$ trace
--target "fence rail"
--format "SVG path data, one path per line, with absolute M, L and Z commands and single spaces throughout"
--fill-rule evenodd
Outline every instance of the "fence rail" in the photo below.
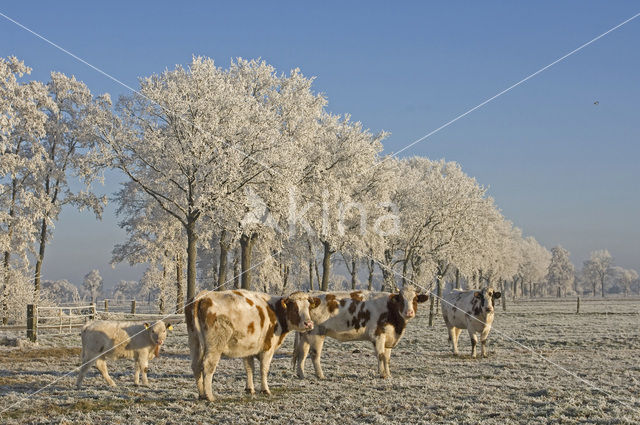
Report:
M 107 320 L 132 321 L 143 321 L 166 320 L 176 323 L 182 321 L 184 317 L 182 314 L 164 314 L 156 312 L 141 312 L 137 310 L 138 305 L 135 300 L 126 300 L 130 308 L 120 309 L 120 303 L 113 308 L 113 304 L 109 304 L 109 300 L 104 300 L 104 311 L 97 310 L 95 303 L 84 305 L 77 305 L 39 306 L 32 304 L 27 305 L 27 320 L 25 325 L 8 325 L 0 326 L 0 331 L 26 331 L 26 335 L 29 340 L 36 342 L 40 331 L 44 331 L 42 335 L 57 336 L 78 335 L 78 329 L 84 326 L 87 322 L 98 319 Z

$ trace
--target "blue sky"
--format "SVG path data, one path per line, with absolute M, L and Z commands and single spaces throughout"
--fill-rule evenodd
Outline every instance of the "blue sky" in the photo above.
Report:
M 385 143 L 386 151 L 394 152 L 640 11 L 639 2 L 420 2 L 392 5 L 388 2 L 323 2 L 311 5 L 300 2 L 200 2 L 186 6 L 170 2 L 111 2 L 2 3 L 0 11 L 134 88 L 138 78 L 190 61 L 192 54 L 211 56 L 225 68 L 233 57 L 262 58 L 283 72 L 298 66 L 306 76 L 316 76 L 314 89 L 327 95 L 331 112 L 348 113 L 374 131 L 385 129 L 393 134 Z M 489 189 L 506 216 L 549 248 L 559 243 L 571 251 L 574 263 L 579 266 L 591 250 L 608 248 L 618 264 L 640 270 L 640 166 L 640 73 L 640 17 L 401 154 L 455 160 Z M 47 252 L 43 271 L 45 278 L 67 278 L 78 283 L 91 268 L 99 268 L 109 286 L 120 278 L 137 278 L 141 271 L 124 266 L 113 270 L 107 265 L 113 244 L 124 239 L 110 207 L 98 224 L 87 212 L 64 211 Z M 16 55 L 33 68 L 32 78 L 46 81 L 51 70 L 75 75 L 97 93 L 108 92 L 115 98 L 127 90 L 0 16 L 0 56 Z M 112 177 L 104 191 L 115 191 Z

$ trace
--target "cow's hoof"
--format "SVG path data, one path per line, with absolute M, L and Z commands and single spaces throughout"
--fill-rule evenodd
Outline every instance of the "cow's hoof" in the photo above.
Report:
M 320 375 L 316 375 L 317 379 L 321 380 L 325 380 L 326 378 L 324 374 L 318 374 Z
M 304 373 L 298 373 L 296 374 L 297 378 L 301 379 L 305 379 L 305 377 Z
M 245 388 L 245 393 L 250 394 L 248 395 L 253 395 L 255 394 L 255 390 L 252 388 Z
M 262 395 L 270 396 L 272 395 L 270 391 L 271 390 L 266 389 L 266 390 L 265 389 L 261 390 L 261 392 Z
M 199 394 L 198 399 L 201 400 L 207 400 L 207 398 L 205 394 Z

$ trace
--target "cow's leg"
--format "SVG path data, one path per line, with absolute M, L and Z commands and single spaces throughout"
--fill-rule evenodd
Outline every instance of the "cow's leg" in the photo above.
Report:
M 455 332 L 455 328 L 453 327 L 448 327 L 448 331 L 449 339 L 452 345 L 453 354 L 455 355 L 459 354 L 457 352 L 457 344 Z
M 190 332 L 188 336 L 191 356 L 191 366 L 197 386 L 199 397 L 201 399 L 205 399 L 206 397 L 204 390 L 203 377 L 203 357 L 198 337 Z
M 213 401 L 214 397 L 212 391 L 212 378 L 222 354 L 218 352 L 205 351 L 203 362 L 203 372 L 204 376 L 203 379 L 205 396 L 209 401 Z
M 385 369 L 387 377 L 391 378 L 390 366 L 390 362 L 391 348 L 385 348 Z
M 83 355 L 81 359 L 81 365 L 77 379 L 76 383 L 76 387 L 79 389 L 81 387 L 84 377 L 88 371 L 93 365 L 96 361 L 92 360 L 94 356 L 90 353 L 86 353 L 83 349 Z
M 322 369 L 320 360 L 324 342 L 325 336 L 319 335 L 311 336 L 311 347 L 314 351 L 313 356 L 313 363 L 315 371 L 316 377 L 319 379 L 325 379 Z
M 376 354 L 378 361 L 378 369 L 379 373 L 382 378 L 387 378 L 386 371 L 387 367 L 386 366 L 386 357 L 385 353 L 386 337 L 385 333 L 377 336 L 375 340 L 374 346 Z
M 134 373 L 134 385 L 137 386 L 139 385 L 139 377 L 141 369 L 141 364 L 139 356 L 137 352 L 134 355 L 135 370 Z
M 115 387 L 116 385 L 115 383 L 109 375 L 108 372 L 106 362 L 104 359 L 100 358 L 96 360 L 96 366 L 105 380 L 106 380 L 109 386 Z
M 268 350 L 270 351 L 261 352 L 259 356 L 260 363 L 261 383 L 261 393 L 268 395 L 271 395 L 268 384 L 267 380 L 268 374 L 270 368 L 270 364 L 272 360 L 274 354 L 274 350 Z
M 476 358 L 476 348 L 478 340 L 477 337 L 476 333 L 470 327 L 468 330 L 471 342 L 471 349 L 472 347 L 471 356 L 472 358 Z
M 486 326 L 483 330 L 481 334 L 480 340 L 481 342 L 481 353 L 482 357 L 487 357 L 487 352 L 486 348 L 487 340 L 490 329 L 490 327 Z
M 458 355 L 459 355 L 458 347 L 458 343 L 460 332 L 461 334 L 461 329 L 455 327 L 450 330 L 450 333 L 452 333 L 452 339 L 451 337 L 453 348 L 453 354 L 457 356 Z
M 254 371 L 254 356 L 249 356 L 242 359 L 243 360 L 247 376 L 247 381 L 245 391 L 246 392 L 253 395 L 255 392 L 253 379 Z
M 148 355 L 142 354 L 144 355 L 139 356 L 139 360 L 138 361 L 140 370 L 142 374 L 142 382 L 144 386 L 148 386 L 149 385 L 147 376 L 148 368 Z
M 296 371 L 298 378 L 303 379 L 305 378 L 304 371 L 306 359 L 308 355 L 310 347 L 309 339 L 313 339 L 313 336 L 296 333 L 296 337 L 298 340 L 295 349 L 297 350 L 294 354 L 297 360 Z

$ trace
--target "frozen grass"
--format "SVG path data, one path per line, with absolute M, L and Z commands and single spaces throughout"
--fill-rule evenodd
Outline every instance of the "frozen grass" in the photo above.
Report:
M 372 348 L 368 343 L 338 343 L 328 338 L 323 355 L 325 381 L 314 378 L 311 362 L 307 362 L 307 380 L 298 380 L 290 369 L 291 335 L 273 360 L 269 382 L 274 396 L 245 396 L 244 391 L 244 369 L 240 360 L 223 358 L 214 377 L 214 391 L 219 398 L 213 403 L 196 400 L 195 384 L 191 374 L 185 327 L 181 324 L 169 337 L 161 357 L 150 362 L 150 388 L 133 386 L 133 361 L 123 360 L 109 363 L 110 373 L 119 386 L 115 389 L 109 388 L 95 369 L 88 375 L 82 390 L 74 389 L 75 374 L 63 376 L 79 363 L 79 337 L 41 337 L 40 345 L 24 349 L 0 349 L 0 381 L 1 409 L 9 408 L 0 418 L 1 423 L 90 423 L 94 424 L 179 423 L 359 423 L 534 423 L 639 423 L 640 417 L 640 300 L 583 300 L 580 315 L 575 315 L 575 301 L 548 300 L 509 302 L 506 314 L 499 306 L 489 342 L 490 356 L 485 359 L 470 359 L 468 337 L 463 333 L 460 338 L 461 357 L 455 359 L 449 352 L 446 329 L 439 316 L 433 329 L 427 326 L 428 310 L 421 308 L 416 319 L 410 323 L 404 338 L 392 353 L 392 379 L 378 379 Z M 545 357 L 609 393 L 603 394 L 543 360 L 510 340 L 507 336 L 534 349 Z M 61 381 L 17 405 L 12 405 L 56 378 Z

